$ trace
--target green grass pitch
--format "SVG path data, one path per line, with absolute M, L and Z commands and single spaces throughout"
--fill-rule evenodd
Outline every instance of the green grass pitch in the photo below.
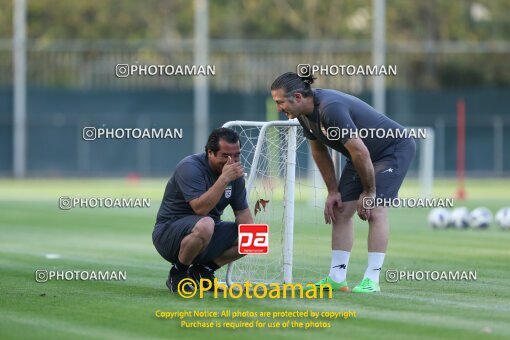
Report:
M 333 339 L 346 338 L 378 339 L 447 338 L 475 339 L 482 338 L 510 338 L 510 231 L 502 231 L 493 224 L 488 230 L 431 230 L 426 223 L 427 209 L 393 209 L 390 214 L 391 228 L 390 243 L 384 269 L 413 270 L 477 270 L 477 281 L 404 281 L 389 284 L 381 277 L 382 293 L 368 296 L 349 293 L 335 293 L 332 299 L 263 299 L 215 299 L 211 296 L 186 300 L 169 293 L 164 284 L 169 266 L 156 252 L 150 239 L 156 214 L 167 179 L 142 180 L 138 183 L 129 183 L 123 180 L 89 180 L 0 180 L 0 338 L 90 339 L 165 338 L 175 339 L 194 338 L 226 339 L 253 338 Z M 235 311 L 356 311 L 356 318 L 331 320 L 327 329 L 201 329 L 181 328 L 179 320 L 166 320 L 155 317 L 156 310 L 167 311 L 203 310 L 216 311 L 228 310 Z M 295 261 L 298 266 L 326 271 L 329 265 L 330 227 L 323 224 L 311 226 L 302 218 L 295 225 Z M 151 197 L 152 203 L 150 209 L 76 209 L 64 211 L 58 209 L 58 197 L 66 195 L 88 197 Z M 467 180 L 468 201 L 456 204 L 469 207 L 486 206 L 494 213 L 501 207 L 510 205 L 507 180 Z M 36 284 L 33 273 L 38 269 L 59 270 L 111 270 L 127 272 L 127 281 L 54 281 Z M 367 225 L 356 218 L 355 242 L 348 275 L 351 288 L 361 279 L 366 265 L 366 243 Z M 436 197 L 450 197 L 455 191 L 453 181 L 437 180 L 435 190 Z M 401 191 L 402 195 L 417 196 L 416 182 L 407 181 Z M 304 215 L 322 214 L 299 202 L 295 207 Z M 60 259 L 46 259 L 45 254 L 60 254 Z M 247 318 L 238 321 L 270 320 L 259 318 Z M 309 280 L 320 279 L 310 274 Z

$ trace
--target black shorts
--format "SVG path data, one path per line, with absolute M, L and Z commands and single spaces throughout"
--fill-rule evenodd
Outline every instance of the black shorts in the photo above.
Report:
M 203 216 L 192 215 L 164 224 L 156 225 L 152 235 L 154 245 L 159 254 L 165 259 L 172 263 L 176 263 L 179 252 L 182 239 L 190 233 L 196 224 Z M 207 248 L 193 260 L 193 264 L 207 263 L 220 256 L 223 252 L 232 247 L 236 243 L 238 236 L 238 227 L 236 223 L 232 222 L 220 222 L 215 223 L 213 235 Z
M 375 175 L 376 187 L 376 197 L 391 199 L 398 197 L 398 192 L 413 159 L 416 151 L 416 145 L 414 139 L 403 139 L 392 146 L 394 149 L 390 155 L 382 158 L 373 163 Z M 358 200 L 360 195 L 363 191 L 363 187 L 359 176 L 357 173 L 352 161 L 348 160 L 343 169 L 338 188 L 344 202 Z

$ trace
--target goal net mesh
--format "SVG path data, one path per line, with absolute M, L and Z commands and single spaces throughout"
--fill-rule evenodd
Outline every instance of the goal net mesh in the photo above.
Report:
M 282 126 L 276 125 L 268 127 L 260 138 L 263 122 L 258 126 L 244 125 L 240 122 L 231 122 L 224 125 L 237 131 L 240 137 L 241 147 L 241 161 L 247 174 L 245 178 L 248 194 L 248 203 L 255 223 L 269 225 L 269 253 L 248 255 L 230 265 L 230 282 L 278 283 L 291 282 L 306 283 L 320 278 L 319 263 L 323 264 L 327 261 L 331 228 L 325 226 L 323 215 L 324 200 L 327 192 L 319 173 L 310 157 L 309 148 L 300 126 Z M 294 205 L 293 222 L 289 227 L 286 217 L 286 205 Z M 222 219 L 227 220 L 235 220 L 230 209 L 226 209 Z M 295 162 L 289 162 L 289 146 L 295 150 Z M 285 246 L 285 242 L 289 242 L 285 229 L 290 227 L 292 231 L 290 238 L 291 247 Z M 291 268 L 292 277 L 284 276 L 284 267 Z M 217 276 L 223 278 L 227 274 L 224 268 L 222 273 Z M 289 191 L 291 185 L 295 189 Z M 295 137 L 295 142 L 289 139 Z M 289 170 L 292 165 L 294 171 Z M 293 128 L 293 133 L 288 132 Z

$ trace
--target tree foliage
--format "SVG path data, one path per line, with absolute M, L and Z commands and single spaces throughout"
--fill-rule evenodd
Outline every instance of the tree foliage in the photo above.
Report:
M 144 41 L 178 41 L 193 38 L 194 28 L 194 0 L 36 0 L 27 0 L 27 36 L 41 47 L 45 43 L 59 40 L 80 41 L 114 40 L 119 42 Z M 297 40 L 305 42 L 324 40 L 361 42 L 370 43 L 372 35 L 372 0 L 210 0 L 209 5 L 209 35 L 211 39 L 267 40 Z M 510 1 L 506 0 L 386 0 L 386 39 L 390 48 L 396 44 L 429 43 L 446 41 L 469 42 L 508 42 L 510 37 Z M 429 88 L 450 87 L 475 84 L 497 86 L 510 86 L 510 70 L 507 66 L 508 53 L 483 54 L 465 53 L 460 59 L 455 55 L 443 55 L 436 53 L 410 53 L 396 57 L 406 71 L 405 86 Z M 0 0 L 0 39 L 10 39 L 12 35 L 13 0 Z M 392 59 L 389 51 L 388 59 Z
M 183 39 L 193 37 L 193 0 L 146 0 L 142 1 L 128 0 L 28 0 L 28 36 L 33 39 Z M 372 18 L 372 0 L 211 0 L 209 4 L 210 14 L 209 20 L 210 36 L 214 39 L 302 39 L 369 40 L 371 36 Z M 508 40 L 510 33 L 510 2 L 506 0 L 429 0 L 425 1 L 387 0 L 387 36 L 389 41 L 426 40 L 467 40 L 471 41 Z M 12 12 L 13 0 L 0 0 L 0 37 L 9 38 L 12 34 Z

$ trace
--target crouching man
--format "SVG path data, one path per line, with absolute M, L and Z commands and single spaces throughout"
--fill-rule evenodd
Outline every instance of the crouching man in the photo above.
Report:
M 192 279 L 198 282 L 202 278 L 214 281 L 214 272 L 219 268 L 242 257 L 237 248 L 238 224 L 253 224 L 253 219 L 247 203 L 244 175 L 244 169 L 240 162 L 241 147 L 238 134 L 233 130 L 226 128 L 219 128 L 212 131 L 208 139 L 204 153 L 190 155 L 179 162 L 172 177 L 168 181 L 152 235 L 153 243 L 159 254 L 172 264 L 166 284 L 170 291 L 176 292 L 180 281 L 184 279 Z M 232 207 L 235 217 L 235 222 L 222 221 L 221 217 L 228 204 Z M 192 290 L 193 286 L 189 284 L 179 289 Z

